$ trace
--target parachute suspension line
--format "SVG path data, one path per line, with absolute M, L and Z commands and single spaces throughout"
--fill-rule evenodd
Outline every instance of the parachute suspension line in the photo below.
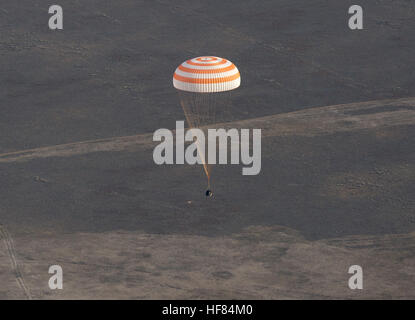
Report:
M 179 90 L 178 92 L 182 109 L 183 109 L 186 120 L 190 129 L 198 128 L 204 131 L 206 138 L 208 137 L 208 128 L 216 124 L 217 121 L 225 122 L 233 120 L 229 118 L 230 112 L 231 92 L 209 93 L 188 92 Z M 208 188 L 210 188 L 212 171 L 213 167 L 208 161 L 206 150 L 208 146 L 206 145 L 203 151 L 197 140 L 196 142 L 197 150 L 202 160 L 203 168 L 208 181 Z
M 197 109 L 198 103 L 197 95 L 192 93 L 183 92 L 179 91 L 180 98 L 180 102 L 183 110 L 190 129 L 201 127 L 201 119 L 197 118 L 198 113 Z M 201 158 L 204 170 L 208 180 L 208 185 L 210 189 L 210 170 L 205 154 L 205 150 L 202 150 L 198 141 L 196 141 L 196 146 L 199 154 Z

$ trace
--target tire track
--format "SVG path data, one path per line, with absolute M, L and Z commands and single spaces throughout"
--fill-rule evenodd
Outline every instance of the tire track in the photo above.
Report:
M 415 97 L 408 97 L 395 99 L 377 100 L 310 108 L 297 111 L 224 123 L 216 124 L 210 128 L 262 128 L 262 137 L 272 137 L 292 135 L 301 136 L 315 136 L 332 134 L 338 132 L 344 132 L 377 128 L 415 124 Z M 11 152 L 0 154 L 0 163 L 7 163 L 20 162 L 49 157 L 69 157 L 97 152 L 108 152 L 135 151 L 154 146 L 153 133 L 76 142 L 65 144 Z
M 32 296 L 30 292 L 30 291 L 26 285 L 21 271 L 19 265 L 17 261 L 16 254 L 13 241 L 10 235 L 6 229 L 5 230 L 4 226 L 0 225 L 0 235 L 4 242 L 7 249 L 8 253 L 11 263 L 13 272 L 16 278 L 16 280 L 20 288 L 23 290 L 24 294 L 28 300 L 32 300 Z

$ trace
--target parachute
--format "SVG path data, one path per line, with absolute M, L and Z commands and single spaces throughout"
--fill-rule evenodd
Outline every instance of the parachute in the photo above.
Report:
M 185 61 L 177 68 L 173 76 L 173 86 L 177 89 L 182 107 L 189 127 L 192 128 L 203 128 L 207 129 L 208 126 L 224 120 L 224 115 L 229 114 L 229 108 L 231 100 L 231 91 L 240 86 L 240 75 L 236 66 L 230 61 L 226 59 L 213 56 L 202 56 Z M 204 158 L 203 167 L 208 180 L 208 192 L 210 188 L 210 184 L 212 167 L 207 162 L 207 157 L 201 157 Z M 199 154 L 204 154 L 205 150 L 198 150 Z

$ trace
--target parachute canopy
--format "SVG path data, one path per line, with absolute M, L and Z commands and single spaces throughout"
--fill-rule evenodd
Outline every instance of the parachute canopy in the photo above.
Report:
M 173 85 L 176 89 L 184 91 L 202 93 L 213 93 L 233 90 L 240 86 L 240 75 L 238 69 L 233 63 L 226 59 L 213 56 L 202 56 L 185 61 L 177 68 L 173 76 Z

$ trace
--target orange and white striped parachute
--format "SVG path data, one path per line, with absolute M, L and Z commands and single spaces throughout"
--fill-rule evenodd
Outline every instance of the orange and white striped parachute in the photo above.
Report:
M 235 89 L 240 86 L 240 75 L 236 66 L 231 62 L 222 58 L 211 56 L 206 56 L 202 57 L 199 57 L 183 62 L 176 70 L 173 77 L 173 85 L 176 89 L 189 92 L 208 93 L 213 93 L 227 91 Z
M 230 61 L 226 59 L 213 56 L 203 56 L 184 61 L 175 71 L 173 77 L 173 85 L 178 91 L 182 107 L 187 121 L 190 128 L 194 128 L 207 129 L 209 125 L 230 120 L 229 116 L 230 114 L 231 92 L 240 86 L 241 79 L 240 74 L 236 66 Z M 212 167 L 204 161 L 203 165 L 208 181 L 208 189 L 210 186 L 210 182 Z M 205 150 L 198 150 L 201 154 L 205 155 Z

